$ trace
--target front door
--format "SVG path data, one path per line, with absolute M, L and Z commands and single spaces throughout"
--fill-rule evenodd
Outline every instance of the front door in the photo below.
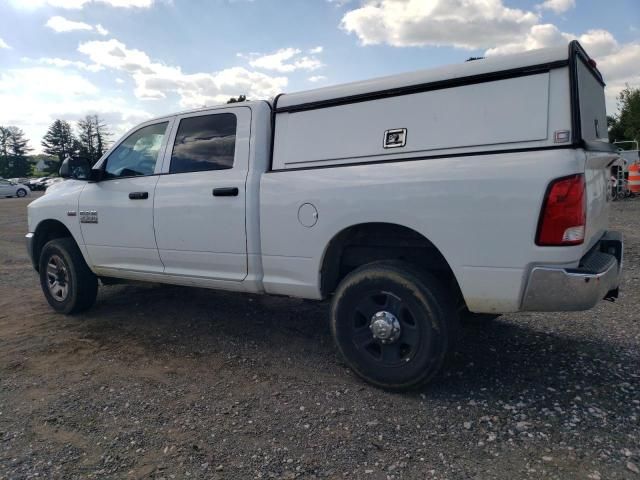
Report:
M 184 115 L 176 118 L 173 137 L 165 157 L 168 164 L 156 187 L 154 223 L 159 253 L 167 274 L 235 281 L 242 281 L 247 276 L 247 249 L 245 219 L 245 186 L 248 170 L 251 112 L 247 106 L 227 109 L 219 109 Z
M 113 269 L 130 271 L 162 273 L 163 269 L 155 240 L 153 221 L 153 204 L 158 175 L 170 128 L 171 119 L 146 125 L 133 132 L 120 143 L 99 166 L 104 169 L 104 179 L 99 182 L 87 184 L 80 195 L 78 215 L 85 244 L 93 265 L 98 269 Z

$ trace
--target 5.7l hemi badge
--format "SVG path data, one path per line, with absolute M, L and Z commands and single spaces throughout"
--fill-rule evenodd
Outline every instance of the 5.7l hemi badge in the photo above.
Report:
M 403 147 L 406 145 L 407 133 L 407 128 L 402 128 L 400 129 L 394 129 L 388 130 L 384 132 L 384 137 L 383 148 L 394 148 Z
M 97 211 L 93 210 L 95 211 L 80 211 L 80 223 L 98 223 L 98 216 Z

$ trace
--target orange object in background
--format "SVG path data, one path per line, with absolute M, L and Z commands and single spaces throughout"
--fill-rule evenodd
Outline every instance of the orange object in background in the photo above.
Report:
M 636 194 L 640 194 L 640 164 L 636 163 L 629 166 L 628 173 L 628 185 L 630 191 Z

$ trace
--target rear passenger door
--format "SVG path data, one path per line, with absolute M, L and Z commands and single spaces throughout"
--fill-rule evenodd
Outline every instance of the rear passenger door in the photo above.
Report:
M 209 278 L 232 281 L 241 281 L 247 276 L 247 247 L 245 221 L 245 186 L 248 170 L 251 112 L 249 107 L 237 107 L 228 109 L 216 109 L 177 117 L 165 158 L 164 171 L 156 187 L 154 214 L 154 224 L 159 252 L 166 274 Z

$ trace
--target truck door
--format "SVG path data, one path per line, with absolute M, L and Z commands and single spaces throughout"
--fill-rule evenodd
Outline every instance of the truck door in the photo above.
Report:
M 158 159 L 163 157 L 172 120 L 166 120 L 145 125 L 136 130 L 119 143 L 109 155 L 98 167 L 104 169 L 104 179 L 99 182 L 87 184 L 80 195 L 78 214 L 83 238 L 93 265 L 99 269 L 107 268 L 131 271 L 162 273 L 163 267 L 158 252 L 153 229 L 153 209 L 154 195 L 161 163 Z
M 251 112 L 249 107 L 236 107 L 188 114 L 177 117 L 165 158 L 164 174 L 160 177 L 156 189 L 154 223 L 159 253 L 167 274 L 209 278 L 231 281 L 241 281 L 247 276 L 247 245 L 245 219 L 245 186 L 248 170 Z

